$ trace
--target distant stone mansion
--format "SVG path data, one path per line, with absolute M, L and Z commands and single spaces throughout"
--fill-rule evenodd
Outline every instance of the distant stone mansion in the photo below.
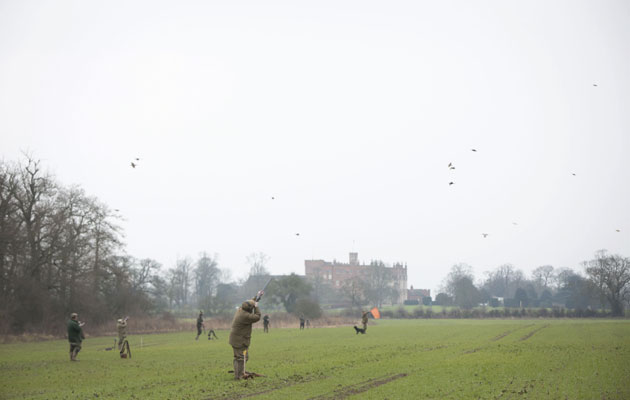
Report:
M 345 281 L 356 278 L 363 279 L 367 278 L 370 271 L 370 265 L 360 264 L 358 260 L 358 253 L 352 251 L 349 255 L 349 263 L 342 263 L 335 260 L 332 262 L 321 260 L 305 260 L 305 275 L 307 279 L 314 279 L 321 277 L 333 287 L 337 290 L 343 286 Z M 402 304 L 407 298 L 407 266 L 400 263 L 396 263 L 390 267 L 384 267 L 393 279 L 392 287 L 396 289 L 398 297 L 396 304 Z

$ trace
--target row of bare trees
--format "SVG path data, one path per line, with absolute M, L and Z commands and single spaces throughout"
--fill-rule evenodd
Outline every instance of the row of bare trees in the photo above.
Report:
M 523 272 L 510 264 L 504 264 L 492 271 L 486 272 L 486 278 L 476 283 L 471 267 L 466 264 L 458 264 L 453 266 L 443 283 L 442 292 L 436 296 L 436 303 L 444 305 L 452 304 L 465 308 L 470 308 L 482 303 L 496 306 L 498 298 L 502 298 L 506 306 L 524 307 L 531 306 L 549 307 L 559 305 L 574 309 L 608 309 L 614 317 L 623 315 L 625 306 L 630 303 L 630 258 L 624 257 L 601 250 L 596 252 L 593 259 L 582 263 L 583 273 L 567 268 L 556 269 L 549 265 L 541 266 L 533 270 L 531 275 L 528 279 Z
M 0 334 L 31 332 L 56 332 L 64 325 L 59 323 L 72 312 L 78 312 L 83 320 L 96 325 L 102 324 L 124 315 L 153 314 L 169 310 L 189 310 L 199 308 L 211 314 L 229 310 L 238 302 L 236 290 L 238 285 L 229 282 L 229 272 L 218 267 L 218 256 L 201 253 L 196 260 L 186 257 L 177 260 L 174 267 L 163 271 L 159 263 L 151 259 L 137 259 L 125 253 L 119 214 L 97 199 L 88 195 L 79 187 L 62 185 L 52 176 L 44 171 L 40 162 L 27 155 L 18 162 L 0 161 Z M 251 255 L 248 261 L 260 273 L 268 259 L 263 253 Z
M 151 270 L 158 267 L 150 260 L 139 261 L 123 254 L 120 228 L 117 224 L 119 217 L 103 203 L 88 195 L 80 188 L 62 186 L 43 170 L 40 162 L 27 156 L 21 163 L 0 162 L 0 332 L 40 331 L 59 323 L 59 319 L 71 312 L 77 312 L 89 315 L 91 320 L 98 322 L 124 310 L 147 308 L 150 299 L 146 290 Z

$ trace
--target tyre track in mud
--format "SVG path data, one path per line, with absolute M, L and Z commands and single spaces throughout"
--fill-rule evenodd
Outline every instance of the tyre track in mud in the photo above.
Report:
M 526 335 L 519 339 L 519 341 L 523 341 L 527 340 L 533 336 L 533 335 L 541 330 L 546 328 L 549 327 L 549 324 L 546 324 L 532 331 Z
M 494 342 L 499 340 L 505 337 L 510 334 L 519 330 L 527 328 L 536 325 L 534 324 L 528 324 L 515 329 L 509 330 L 491 339 L 490 341 Z
M 535 324 L 527 324 L 529 325 L 524 325 L 520 327 L 506 331 L 495 337 L 490 339 L 490 342 L 494 342 L 498 341 L 512 333 L 513 333 L 522 329 L 525 329 L 529 327 L 535 326 Z M 470 354 L 475 353 L 489 347 L 489 344 L 486 345 L 467 350 L 463 351 L 463 354 Z
M 353 385 L 346 386 L 336 390 L 332 393 L 322 395 L 310 398 L 308 400 L 333 400 L 344 399 L 350 396 L 368 391 L 373 388 L 386 384 L 390 382 L 407 376 L 406 372 L 399 374 L 375 378 Z
M 289 382 L 283 382 L 283 383 L 267 389 L 256 392 L 248 393 L 237 394 L 215 397 L 206 398 L 205 400 L 219 400 L 217 399 L 226 400 L 235 400 L 247 398 L 254 397 L 272 392 L 283 389 L 300 384 L 303 384 L 315 381 L 321 379 L 313 378 L 308 379 L 304 379 L 299 381 Z M 322 378 L 323 379 L 327 378 Z

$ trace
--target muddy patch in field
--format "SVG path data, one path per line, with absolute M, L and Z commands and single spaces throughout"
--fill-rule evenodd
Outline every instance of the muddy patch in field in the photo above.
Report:
M 288 377 L 296 380 L 286 380 L 281 383 L 269 388 L 255 392 L 235 394 L 225 394 L 222 396 L 208 398 L 205 400 L 213 400 L 217 399 L 228 400 L 235 400 L 254 397 L 290 387 L 296 385 L 306 383 L 317 380 L 322 378 L 312 377 L 304 377 L 295 375 L 297 376 Z M 241 381 L 236 383 L 242 383 L 247 386 L 247 381 Z M 265 379 L 264 377 L 255 379 Z
M 527 340 L 530 338 L 536 333 L 543 329 L 548 327 L 550 325 L 548 324 L 542 326 L 541 327 L 534 330 L 529 333 L 518 340 L 523 341 Z
M 521 327 L 515 329 L 509 330 L 491 339 L 492 342 L 497 341 L 516 331 L 527 328 L 535 325 L 533 324 L 528 324 L 530 325 L 525 325 Z
M 463 354 L 471 354 L 476 352 L 482 350 L 482 348 L 473 348 L 475 349 L 468 350 L 463 352 Z
M 353 395 L 361 393 L 403 377 L 407 376 L 406 372 L 400 374 L 376 378 L 359 383 L 355 385 L 346 386 L 336 390 L 332 393 L 311 398 L 308 400 L 332 400 L 343 399 Z

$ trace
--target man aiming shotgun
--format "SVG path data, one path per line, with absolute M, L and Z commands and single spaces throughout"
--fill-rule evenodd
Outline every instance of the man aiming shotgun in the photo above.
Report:
M 233 362 L 235 379 L 246 379 L 256 375 L 245 371 L 245 364 L 248 359 L 248 350 L 251 340 L 252 325 L 261 319 L 261 312 L 258 306 L 258 302 L 262 297 L 265 289 L 271 280 L 271 278 L 262 290 L 259 291 L 255 297 L 242 303 L 241 307 L 236 312 L 232 324 L 229 342 L 233 349 L 233 353 L 234 357 Z

